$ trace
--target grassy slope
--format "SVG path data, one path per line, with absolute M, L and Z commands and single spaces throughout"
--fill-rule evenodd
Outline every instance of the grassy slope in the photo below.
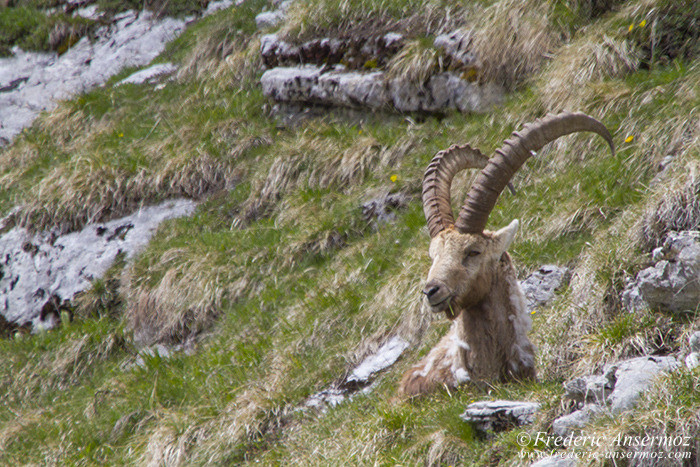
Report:
M 194 218 L 168 221 L 132 267 L 118 266 L 78 302 L 75 320 L 52 332 L 0 341 L 0 399 L 0 463 L 206 463 L 391 464 L 512 462 L 517 459 L 516 432 L 506 432 L 484 442 L 457 418 L 469 401 L 490 398 L 521 398 L 540 401 L 545 406 L 533 429 L 544 429 L 561 410 L 561 381 L 573 371 L 588 372 L 617 357 L 647 352 L 684 350 L 684 334 L 696 325 L 696 314 L 676 318 L 656 311 L 631 320 L 605 298 L 647 261 L 636 240 L 636 218 L 688 177 L 687 164 L 697 164 L 699 63 L 693 53 L 645 62 L 646 35 L 628 30 L 667 2 L 626 2 L 607 12 L 589 11 L 588 2 L 552 3 L 546 20 L 553 33 L 545 39 L 554 56 L 548 63 L 529 64 L 527 81 L 512 81 L 517 74 L 498 65 L 511 56 L 494 52 L 482 72 L 514 89 L 504 107 L 486 115 L 404 118 L 379 114 L 354 123 L 339 117 L 311 120 L 295 128 L 279 128 L 258 86 L 257 35 L 253 19 L 266 3 L 252 1 L 194 24 L 161 58 L 184 64 L 177 81 L 158 91 L 146 86 L 107 86 L 65 103 L 41 119 L 0 155 L 0 209 L 22 205 L 18 220 L 37 229 L 57 224 L 70 231 L 89 220 L 120 216 L 139 204 L 173 196 L 207 196 Z M 600 117 L 612 130 L 620 151 L 611 158 L 600 139 L 569 137 L 545 150 L 516 177 L 517 196 L 504 195 L 489 221 L 496 228 L 517 217 L 524 222 L 512 252 L 522 274 L 546 262 L 567 263 L 593 278 L 586 286 L 575 283 L 552 306 L 536 312 L 533 338 L 540 348 L 540 382 L 533 384 L 505 384 L 440 393 L 414 402 L 395 401 L 395 387 L 403 371 L 429 350 L 448 326 L 421 314 L 418 289 L 430 263 L 419 197 L 421 174 L 435 151 L 465 140 L 489 153 L 516 127 L 551 109 L 581 109 Z M 307 396 L 336 382 L 387 335 L 398 332 L 415 344 L 394 367 L 381 376 L 371 394 L 360 395 L 323 415 L 292 410 Z M 635 413 L 591 429 L 698 431 L 697 373 L 680 373 L 667 380 Z M 363 221 L 360 204 L 380 192 L 404 190 L 415 198 L 394 223 L 374 230 Z M 172 358 L 146 357 L 144 368 L 135 367 L 134 327 L 137 337 L 172 342 L 200 330 L 194 354 L 176 353 Z M 649 188 L 657 163 L 668 153 L 678 154 L 671 175 L 659 186 Z M 467 6 L 495 23 L 510 3 L 505 1 Z M 287 31 L 329 30 L 338 18 L 289 24 Z M 398 4 L 366 1 L 362 7 L 389 17 L 402 17 Z M 597 50 L 602 35 L 611 40 L 592 63 L 569 50 Z M 334 2 L 315 1 L 313 11 L 334 11 Z M 571 65 L 589 71 L 572 84 Z M 467 180 L 458 180 L 454 199 L 462 199 Z M 300 9 L 291 18 L 297 22 L 311 11 Z M 518 32 L 528 39 L 528 20 Z M 579 296 L 591 296 L 582 309 Z M 529 48 L 527 39 L 513 47 Z

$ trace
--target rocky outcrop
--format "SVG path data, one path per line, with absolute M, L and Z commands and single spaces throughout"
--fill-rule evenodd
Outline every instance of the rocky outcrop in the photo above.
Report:
M 565 383 L 565 397 L 576 402 L 581 408 L 571 413 L 558 418 L 552 423 L 552 430 L 556 435 L 565 436 L 575 430 L 583 427 L 593 418 L 601 414 L 610 413 L 615 414 L 633 408 L 643 391 L 647 389 L 658 375 L 678 368 L 680 364 L 676 358 L 672 356 L 665 357 L 639 357 L 606 366 L 602 376 L 590 376 L 576 379 Z
M 647 307 L 668 309 L 672 311 L 695 311 L 700 305 L 700 231 L 685 231 L 683 232 L 670 232 L 661 247 L 655 249 L 652 253 L 652 258 L 654 265 L 639 272 L 634 279 L 629 282 L 622 294 L 622 304 L 628 311 L 636 311 Z
M 385 64 L 389 58 L 397 53 L 404 43 L 402 34 L 389 33 L 381 36 L 346 38 L 347 39 L 328 38 L 314 39 L 298 45 L 282 40 L 275 34 L 264 35 L 261 39 L 261 53 L 264 64 L 269 68 L 280 66 L 290 66 L 304 64 L 314 64 L 327 66 L 341 64 L 350 69 L 359 69 L 378 68 Z
M 177 37 L 184 29 L 189 19 L 159 18 L 148 11 L 129 11 L 115 16 L 109 25 L 99 28 L 91 38 L 84 37 L 62 55 L 27 52 L 14 48 L 12 57 L 0 59 L 0 145 L 9 143 L 23 129 L 29 126 L 41 111 L 54 109 L 57 101 L 89 90 L 103 83 L 126 67 L 142 66 L 148 63 L 161 53 L 169 41 Z M 203 16 L 231 5 L 232 0 L 223 0 L 210 3 Z
M 496 401 L 481 401 L 470 404 L 461 416 L 464 421 L 472 423 L 479 432 L 501 431 L 515 427 L 531 424 L 534 418 L 534 414 L 539 410 L 540 406 L 538 403 L 517 401 L 498 400 Z
M 331 69 L 319 66 L 308 65 L 296 67 L 279 67 L 266 71 L 262 76 L 261 81 L 264 94 L 279 102 L 303 103 L 357 108 L 393 110 L 404 112 L 443 112 L 456 109 L 461 112 L 482 112 L 501 101 L 502 95 L 501 89 L 494 85 L 479 85 L 464 80 L 453 73 L 447 72 L 434 75 L 423 85 L 419 85 L 402 78 L 388 78 L 383 71 L 365 72 L 347 71 L 342 66 Z
M 197 204 L 189 200 L 174 200 L 157 206 L 147 207 L 131 215 L 105 223 L 87 225 L 83 230 L 63 235 L 53 232 L 32 233 L 22 227 L 14 227 L 0 237 L 0 313 L 9 322 L 19 325 L 30 325 L 33 331 L 49 328 L 55 325 L 61 309 L 80 292 L 87 289 L 95 279 L 101 278 L 119 254 L 128 259 L 147 244 L 159 224 L 166 220 L 191 214 Z

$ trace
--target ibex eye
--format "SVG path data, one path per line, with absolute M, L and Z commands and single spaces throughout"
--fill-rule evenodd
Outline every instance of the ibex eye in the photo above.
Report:
M 477 256 L 481 254 L 481 252 L 477 251 L 469 251 L 467 254 L 468 257 L 473 257 Z

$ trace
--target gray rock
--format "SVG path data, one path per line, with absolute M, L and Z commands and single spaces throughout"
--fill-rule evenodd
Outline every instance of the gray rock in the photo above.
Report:
M 178 67 L 171 63 L 165 63 L 163 64 L 159 64 L 153 65 L 147 68 L 134 73 L 126 78 L 116 83 L 115 87 L 127 84 L 136 84 L 151 83 L 158 80 L 167 75 L 170 75 L 176 71 Z
M 552 456 L 546 457 L 532 464 L 531 463 L 531 467 L 576 467 L 576 461 L 572 458 L 564 457 L 557 455 Z
M 105 223 L 88 225 L 83 230 L 63 235 L 53 232 L 31 233 L 24 228 L 16 227 L 3 234 L 0 238 L 0 311 L 7 321 L 20 325 L 31 324 L 33 331 L 49 328 L 56 324 L 56 315 L 64 304 L 74 298 L 77 293 L 87 289 L 93 280 L 102 277 L 119 253 L 130 258 L 149 241 L 159 224 L 165 220 L 191 214 L 197 204 L 189 200 L 175 200 L 142 209 L 134 214 Z
M 18 78 L 28 78 L 20 86 L 9 92 L 0 93 L 0 138 L 10 141 L 24 128 L 30 125 L 40 112 L 54 108 L 57 100 L 68 98 L 75 94 L 87 91 L 101 84 L 125 67 L 145 65 L 162 52 L 166 43 L 175 38 L 185 28 L 185 20 L 169 18 L 157 19 L 149 11 L 139 12 L 127 12 L 116 17 L 114 23 L 96 30 L 94 41 L 84 37 L 63 55 L 30 53 L 13 48 L 14 56 L 0 60 L 0 86 Z
M 639 272 L 634 280 L 629 281 L 621 297 L 623 305 L 628 311 L 637 311 L 648 306 L 666 308 L 672 311 L 695 311 L 700 305 L 700 231 L 686 231 L 682 232 L 670 232 L 664 242 L 663 246 L 654 250 L 651 255 L 656 264 Z
M 527 300 L 528 310 L 531 310 L 538 306 L 548 303 L 554 296 L 556 291 L 565 281 L 569 273 L 569 269 L 565 267 L 561 267 L 554 265 L 545 265 L 531 274 L 524 280 L 519 283 Z
M 633 408 L 642 392 L 648 388 L 659 374 L 673 370 L 681 366 L 676 358 L 671 356 L 661 357 L 639 357 L 619 362 L 605 367 L 603 376 L 591 376 L 575 379 L 564 384 L 567 398 L 585 404 L 583 408 L 558 418 L 552 423 L 553 433 L 563 436 L 583 427 L 592 419 L 602 413 L 618 413 Z
M 647 389 L 659 374 L 677 369 L 680 364 L 674 356 L 667 356 L 665 357 L 641 357 L 635 358 L 614 364 L 616 368 L 615 374 L 616 380 L 614 389 L 607 401 L 610 407 L 613 412 L 620 412 L 632 408 L 643 391 Z
M 259 13 L 255 18 L 257 29 L 270 29 L 275 27 L 279 25 L 285 19 L 285 15 L 282 11 L 278 10 L 272 11 Z
M 406 207 L 411 197 L 401 191 L 396 193 L 388 193 L 384 195 L 370 200 L 362 204 L 362 212 L 363 218 L 375 228 L 377 228 L 381 225 L 393 222 L 396 218 L 396 210 Z
M 470 51 L 471 39 L 471 31 L 458 30 L 447 34 L 438 35 L 435 39 L 433 44 L 436 48 L 440 49 L 457 64 L 469 66 L 474 64 L 476 60 L 475 55 Z
M 498 400 L 496 401 L 481 401 L 470 404 L 461 416 L 463 420 L 474 424 L 475 428 L 481 432 L 494 431 L 502 431 L 517 426 L 521 426 L 533 423 L 535 413 L 539 410 L 540 404 L 532 402 L 514 401 Z
M 492 85 L 481 86 L 461 79 L 452 73 L 442 73 L 432 76 L 424 86 L 419 86 L 404 79 L 386 79 L 384 72 L 368 72 L 346 71 L 341 68 L 331 70 L 321 67 L 308 65 L 296 67 L 279 67 L 266 71 L 261 78 L 261 82 L 264 94 L 277 101 L 286 102 L 299 102 L 335 106 L 393 109 L 403 112 L 439 112 L 451 110 L 458 110 L 462 112 L 475 112 L 484 111 L 501 100 L 503 93 L 501 89 Z
M 612 392 L 615 386 L 616 380 L 616 367 L 612 366 L 602 375 L 596 376 L 579 377 L 564 383 L 565 395 L 566 398 L 580 403 L 604 403 Z
M 582 428 L 593 418 L 604 412 L 604 410 L 601 406 L 594 404 L 587 404 L 582 408 L 571 413 L 557 418 L 552 424 L 552 432 L 558 436 L 566 436 L 578 429 Z
M 84 37 L 63 55 L 26 52 L 13 47 L 13 56 L 0 59 L 0 145 L 9 144 L 21 130 L 31 125 L 41 111 L 54 109 L 57 101 L 89 90 L 102 84 L 125 67 L 146 65 L 163 51 L 167 43 L 176 37 L 184 30 L 188 19 L 158 18 L 148 11 L 137 12 L 129 11 L 115 17 L 113 23 L 99 28 L 93 38 Z M 211 1 L 201 16 L 207 16 L 232 5 L 232 0 Z M 96 14 L 92 5 L 77 12 L 89 18 Z
M 352 371 L 345 381 L 346 384 L 362 385 L 366 385 L 372 376 L 394 364 L 410 344 L 399 336 L 394 336 L 388 340 L 372 354 L 367 357 L 356 367 Z
M 364 69 L 370 63 L 374 69 L 385 63 L 389 58 L 398 52 L 403 44 L 403 35 L 395 33 L 365 37 L 323 38 L 313 39 L 300 44 L 294 44 L 280 39 L 277 34 L 264 35 L 261 39 L 261 54 L 264 64 L 269 68 L 305 64 L 317 65 L 326 67 L 341 63 L 351 69 Z
M 255 17 L 256 25 L 258 29 L 270 29 L 275 27 L 282 23 L 286 16 L 286 12 L 291 4 L 291 0 L 285 0 L 287 1 L 280 2 L 277 9 L 272 11 L 262 12 Z

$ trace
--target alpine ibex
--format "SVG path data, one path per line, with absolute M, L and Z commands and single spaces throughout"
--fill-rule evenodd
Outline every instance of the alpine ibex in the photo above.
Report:
M 532 379 L 536 377 L 534 348 L 527 335 L 532 323 L 508 251 L 518 228 L 518 221 L 514 220 L 506 227 L 494 232 L 484 230 L 489 216 L 499 196 L 516 172 L 535 151 L 562 136 L 576 132 L 589 131 L 597 133 L 606 140 L 614 155 L 614 147 L 610 133 L 602 123 L 582 113 L 563 113 L 549 116 L 526 125 L 522 131 L 513 133 L 491 160 L 469 145 L 451 147 L 437 153 L 426 170 L 423 182 L 423 204 L 431 239 L 429 253 L 433 262 L 423 291 L 428 306 L 435 313 L 444 312 L 453 323 L 450 330 L 425 358 L 406 372 L 400 384 L 400 392 L 407 395 L 415 395 L 431 391 L 440 386 L 455 387 L 469 381 L 493 381 L 511 379 Z M 467 168 L 483 169 L 472 185 L 455 223 L 452 213 L 450 187 L 455 174 Z

